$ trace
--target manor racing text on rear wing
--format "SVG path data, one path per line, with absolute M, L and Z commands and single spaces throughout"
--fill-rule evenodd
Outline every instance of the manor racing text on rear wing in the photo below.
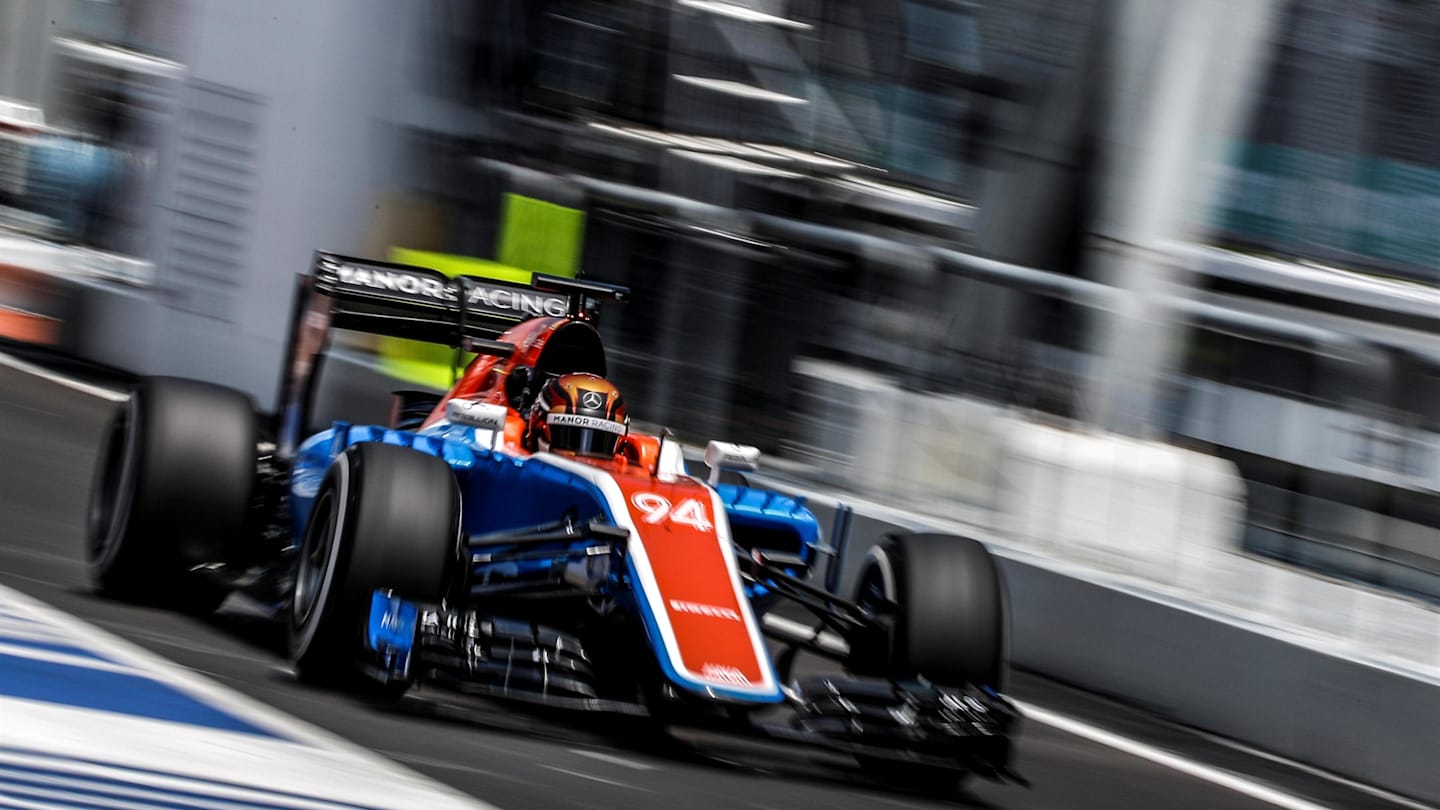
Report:
M 455 347 L 457 362 L 462 351 L 507 355 L 515 348 L 494 339 L 513 325 L 535 317 L 570 317 L 594 322 L 603 300 L 626 301 L 630 291 L 622 286 L 535 274 L 529 286 L 470 276 L 449 277 L 426 268 L 317 252 L 312 272 L 298 277 L 280 388 L 276 427 L 277 451 L 287 458 L 308 424 L 317 369 L 333 328 L 422 341 Z

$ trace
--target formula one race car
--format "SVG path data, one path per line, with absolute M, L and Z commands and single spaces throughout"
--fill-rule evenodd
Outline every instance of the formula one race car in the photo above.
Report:
M 1007 764 L 1019 713 L 1003 695 L 1005 620 L 1002 587 L 994 562 L 980 543 L 956 536 L 900 534 L 884 538 L 866 556 L 853 598 L 842 598 L 809 577 L 819 555 L 836 555 L 847 534 L 844 509 L 828 542 L 802 500 L 750 486 L 742 473 L 756 466 L 755 448 L 711 442 L 705 454 L 709 477 L 694 477 L 676 440 L 631 430 L 623 399 L 605 376 L 607 358 L 595 325 L 602 302 L 627 297 L 624 287 L 537 275 L 529 287 L 320 253 L 312 273 L 300 277 L 277 416 L 260 420 L 246 395 L 214 385 L 172 378 L 145 379 L 118 411 L 101 453 L 91 502 L 87 552 L 94 583 L 106 593 L 196 612 L 212 611 L 231 591 L 242 590 L 285 618 L 296 672 L 306 681 L 396 696 L 414 684 L 578 709 L 643 713 L 669 724 L 702 724 L 805 741 L 847 751 L 876 772 L 948 779 L 967 772 L 1020 781 Z M 319 367 L 335 328 L 443 343 L 477 355 L 448 394 L 397 392 L 388 426 L 341 423 L 306 436 Z M 839 662 L 831 674 L 796 677 L 794 661 L 801 650 Z

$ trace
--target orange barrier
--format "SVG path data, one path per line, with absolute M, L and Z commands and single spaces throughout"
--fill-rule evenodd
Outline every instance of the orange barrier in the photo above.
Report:
M 60 303 L 60 293 L 54 281 L 44 274 L 20 266 L 0 263 L 0 337 L 23 342 L 51 346 L 59 344 L 62 335 L 63 321 L 59 318 L 37 311 L 51 308 Z
M 0 308 L 0 337 L 21 342 L 50 346 L 59 344 L 61 332 L 61 322 L 54 318 L 19 310 Z

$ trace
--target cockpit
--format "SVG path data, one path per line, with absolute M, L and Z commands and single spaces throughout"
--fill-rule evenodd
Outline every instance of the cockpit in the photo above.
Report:
M 606 356 L 602 341 L 597 331 L 591 325 L 581 322 L 569 321 L 564 323 L 548 336 L 533 368 L 528 366 L 517 366 L 511 370 L 505 381 L 505 396 L 511 406 L 522 413 L 528 410 L 537 392 L 550 380 L 563 374 L 580 372 L 593 374 L 603 377 L 607 374 Z

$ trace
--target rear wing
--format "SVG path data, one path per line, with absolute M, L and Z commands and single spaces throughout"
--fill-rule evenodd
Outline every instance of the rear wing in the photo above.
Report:
M 529 286 L 473 276 L 449 277 L 430 269 L 317 251 L 311 272 L 298 277 L 279 394 L 276 431 L 277 450 L 283 458 L 291 457 L 308 424 L 317 373 L 333 329 L 339 329 L 421 341 L 454 347 L 456 366 L 465 351 L 509 357 L 515 346 L 495 339 L 512 326 L 535 317 L 566 317 L 595 323 L 602 302 L 628 300 L 629 288 L 597 282 L 535 274 Z
M 529 286 L 470 276 L 448 277 L 434 270 L 385 262 L 358 259 L 321 252 L 317 255 L 310 285 L 313 293 L 330 299 L 332 327 L 461 347 L 468 342 L 492 339 L 519 322 L 536 317 L 567 317 L 593 321 L 598 313 L 597 303 L 604 300 L 625 300 L 629 291 L 625 287 L 537 274 Z

